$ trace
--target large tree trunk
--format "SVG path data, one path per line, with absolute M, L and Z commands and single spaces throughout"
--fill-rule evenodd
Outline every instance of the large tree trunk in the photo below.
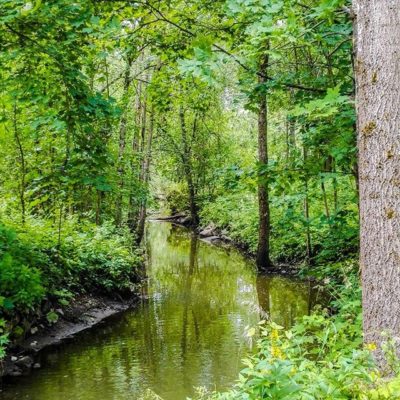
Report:
M 259 177 L 258 188 L 259 218 L 259 233 L 257 255 L 256 262 L 259 270 L 267 270 L 271 264 L 269 254 L 270 222 L 269 197 L 268 192 L 268 174 Z M 260 165 L 268 165 L 268 160 L 267 126 L 268 119 L 267 112 L 267 97 L 265 91 L 266 77 L 268 62 L 268 55 L 261 56 L 259 70 L 260 74 L 258 80 L 260 87 L 259 103 L 258 122 L 258 156 Z
M 381 331 L 387 331 L 396 336 L 400 334 L 400 158 L 400 16 L 398 0 L 357 0 L 355 5 L 356 21 L 356 66 L 359 166 L 361 238 L 360 259 L 363 289 L 363 309 L 365 342 L 382 343 Z M 382 353 L 378 351 L 377 359 L 383 366 Z

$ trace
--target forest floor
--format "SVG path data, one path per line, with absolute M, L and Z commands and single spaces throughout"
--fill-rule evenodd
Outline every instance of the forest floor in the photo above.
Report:
M 40 368 L 40 364 L 36 362 L 40 352 L 50 347 L 59 345 L 74 338 L 78 334 L 86 330 L 94 327 L 103 322 L 110 317 L 127 310 L 135 305 L 140 297 L 136 296 L 128 300 L 115 300 L 104 296 L 88 295 L 83 295 L 76 297 L 69 305 L 58 310 L 60 316 L 57 322 L 51 325 L 44 320 L 39 323 L 24 340 L 12 347 L 0 366 L 0 377 L 5 376 L 19 376 L 29 373 L 32 368 Z

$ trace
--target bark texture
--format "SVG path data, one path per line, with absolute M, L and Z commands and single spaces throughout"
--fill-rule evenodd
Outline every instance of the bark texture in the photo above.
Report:
M 381 344 L 381 331 L 387 331 L 396 336 L 400 336 L 400 172 L 400 5 L 398 0 L 356 0 L 355 5 L 356 70 L 357 94 L 360 206 L 361 239 L 360 260 L 363 289 L 363 312 L 365 341 Z M 377 359 L 383 365 L 382 353 L 378 352 Z
M 259 235 L 256 262 L 259 270 L 267 270 L 271 264 L 269 255 L 270 233 L 270 215 L 269 204 L 268 181 L 268 174 L 259 177 L 258 188 L 259 220 L 259 226 L 258 231 Z M 265 87 L 262 87 L 259 97 L 258 126 L 258 160 L 261 165 L 268 165 L 268 137 L 267 133 L 268 129 L 268 118 L 267 97 L 265 91 Z M 259 86 L 263 86 L 267 83 L 265 77 L 268 66 L 268 55 L 263 55 L 260 60 L 260 65 L 259 69 L 262 74 L 258 79 Z

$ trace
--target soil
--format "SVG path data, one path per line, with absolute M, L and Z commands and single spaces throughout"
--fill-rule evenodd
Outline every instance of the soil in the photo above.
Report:
M 43 323 L 36 327 L 32 327 L 28 336 L 10 349 L 6 357 L 0 364 L 0 377 L 9 376 L 18 376 L 28 373 L 33 368 L 40 368 L 39 364 L 35 363 L 38 353 L 51 346 L 55 346 L 73 338 L 82 331 L 92 328 L 111 316 L 115 315 L 128 309 L 134 306 L 138 298 L 118 301 L 106 297 L 90 295 L 86 295 L 77 297 L 70 305 L 58 310 L 59 318 L 57 322 L 51 325 Z

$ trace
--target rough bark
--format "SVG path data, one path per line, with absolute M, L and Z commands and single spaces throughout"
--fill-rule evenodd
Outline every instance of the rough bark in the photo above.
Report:
M 360 263 L 362 274 L 363 296 L 363 325 L 366 342 L 382 343 L 381 331 L 387 331 L 396 336 L 400 336 L 400 242 L 399 238 L 400 226 L 400 16 L 398 0 L 357 0 L 355 5 L 356 23 L 356 69 L 358 130 L 361 243 L 360 254 Z M 382 353 L 377 351 L 377 360 L 384 366 Z
M 258 188 L 259 219 L 258 238 L 258 244 L 256 262 L 259 270 L 267 270 L 271 264 L 269 255 L 270 223 L 269 197 L 268 190 L 268 174 L 259 177 Z M 258 160 L 260 165 L 268 165 L 268 150 L 267 129 L 268 121 L 267 98 L 265 90 L 266 78 L 263 76 L 259 76 L 258 81 L 260 88 L 258 119 Z M 259 69 L 264 75 L 267 71 L 269 58 L 267 54 L 261 56 Z

